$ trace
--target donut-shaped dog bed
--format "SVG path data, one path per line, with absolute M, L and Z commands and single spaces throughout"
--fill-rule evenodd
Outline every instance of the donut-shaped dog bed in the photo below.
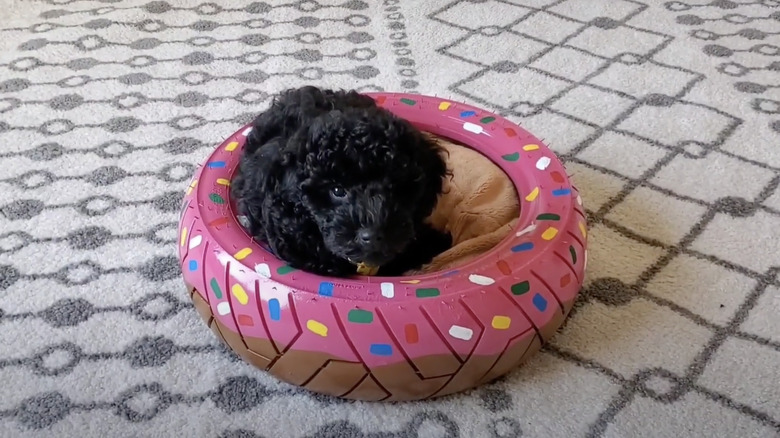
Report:
M 184 196 L 179 225 L 179 253 L 185 284 L 196 309 L 214 333 L 245 360 L 282 380 L 324 394 L 359 400 L 412 400 L 432 398 L 468 389 L 503 375 L 535 353 L 561 325 L 581 288 L 586 266 L 586 220 L 577 190 L 571 185 L 563 165 L 539 139 L 508 120 L 469 105 L 427 96 L 386 93 L 369 94 L 378 104 L 426 131 L 465 144 L 481 152 L 504 170 L 518 190 L 521 211 L 515 230 L 499 244 L 479 257 L 451 270 L 410 277 L 358 277 L 347 279 L 328 278 L 293 269 L 254 242 L 236 220 L 228 189 L 250 126 L 244 127 L 225 140 L 197 170 Z

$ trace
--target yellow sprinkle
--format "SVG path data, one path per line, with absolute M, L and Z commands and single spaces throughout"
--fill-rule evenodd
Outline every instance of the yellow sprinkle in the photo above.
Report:
M 438 110 L 444 111 L 448 109 L 451 105 L 451 103 L 449 102 L 441 102 L 438 107 L 440 109 Z
M 403 284 L 416 284 L 420 283 L 420 280 L 403 280 L 399 282 Z
M 252 253 L 252 249 L 247 247 L 240 250 L 236 253 L 235 252 L 234 258 L 237 260 L 241 260 L 245 258 L 250 254 Z
M 323 337 L 327 337 L 328 327 L 323 324 L 315 320 L 308 320 L 306 325 L 308 330 L 314 333 Z
M 585 238 L 587 237 L 587 233 L 585 225 L 581 222 L 579 224 L 579 228 L 584 239 Z
M 230 182 L 228 179 L 222 178 L 220 178 L 216 180 L 216 182 L 217 184 L 225 186 L 230 186 Z
M 197 184 L 198 180 L 196 179 L 192 181 L 188 189 L 186 194 L 189 195 L 190 195 Z
M 510 317 L 497 315 L 493 317 L 492 322 L 492 327 L 499 330 L 504 330 L 510 327 L 511 321 Z
M 230 142 L 229 144 L 225 146 L 225 150 L 229 152 L 233 151 L 234 150 L 238 147 L 238 142 L 233 141 L 235 142 Z
M 526 200 L 530 202 L 534 201 L 537 197 L 539 193 L 539 189 L 540 188 L 536 187 L 525 197 Z
M 550 240 L 554 238 L 557 235 L 558 231 L 555 227 L 550 227 L 546 230 L 545 230 L 541 237 L 545 240 Z
M 187 235 L 187 229 L 186 227 L 182 229 L 181 233 L 180 242 L 180 246 L 184 246 L 185 244 L 186 239 Z
M 242 286 L 238 284 L 234 284 L 231 289 L 234 297 L 238 300 L 240 304 L 245 305 L 248 303 L 248 296 L 246 292 Z
M 526 151 L 532 151 L 537 150 L 539 149 L 539 145 L 535 144 L 531 144 L 523 146 L 523 150 Z

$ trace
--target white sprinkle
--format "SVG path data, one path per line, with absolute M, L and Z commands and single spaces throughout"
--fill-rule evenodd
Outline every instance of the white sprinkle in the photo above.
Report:
M 578 193 L 577 197 L 577 201 L 578 205 L 582 206 L 582 199 L 580 195 Z
M 242 132 L 242 134 L 244 137 L 248 136 L 248 134 L 252 131 L 252 127 L 250 127 L 246 129 Z
M 219 315 L 223 316 L 229 314 L 231 311 L 230 305 L 228 302 L 224 301 L 220 302 L 217 306 L 217 311 Z
M 461 326 L 453 325 L 449 330 L 449 334 L 453 337 L 459 339 L 468 341 L 472 338 L 473 334 L 473 330 Z
M 463 125 L 463 129 L 476 134 L 479 134 L 483 132 L 483 130 L 482 126 L 469 122 L 465 122 Z
M 586 250 L 584 251 L 583 266 L 583 270 L 584 272 L 587 268 L 588 258 L 588 251 Z
M 551 159 L 548 157 L 542 157 L 537 161 L 536 165 L 537 169 L 541 170 L 545 170 L 551 163 Z
M 271 277 L 271 273 L 269 265 L 265 263 L 260 263 L 262 264 L 256 264 L 255 267 L 255 272 L 261 276 L 270 279 Z
M 537 228 L 537 224 L 533 223 L 532 224 L 522 230 L 521 230 L 516 233 L 516 237 L 519 237 L 532 232 Z
M 189 249 L 191 249 L 195 248 L 201 244 L 202 242 L 202 235 L 198 235 L 191 238 L 189 244 Z
M 383 296 L 387 298 L 393 298 L 394 296 L 394 287 L 393 283 L 385 282 L 384 282 L 380 284 L 382 297 Z
M 489 277 L 476 274 L 471 274 L 469 277 L 469 281 L 470 281 L 475 284 L 484 286 L 491 285 L 495 283 L 494 279 Z

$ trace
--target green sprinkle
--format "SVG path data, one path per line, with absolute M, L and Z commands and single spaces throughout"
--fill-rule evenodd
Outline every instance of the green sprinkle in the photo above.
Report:
M 513 295 L 522 295 L 530 291 L 530 285 L 528 281 L 523 281 L 525 282 L 517 283 L 511 286 L 511 291 Z
M 369 311 L 357 309 L 349 310 L 348 317 L 348 321 L 353 323 L 368 324 L 373 322 L 373 313 Z
M 481 123 L 486 124 L 490 123 L 496 120 L 496 118 L 491 116 L 487 116 L 489 117 L 485 117 L 480 120 Z
M 560 220 L 560 216 L 556 214 L 548 213 L 544 213 L 546 214 L 541 214 L 537 216 L 537 220 L 543 220 L 556 221 Z
M 518 160 L 519 160 L 520 156 L 519 152 L 513 152 L 515 153 L 503 155 L 502 158 L 507 161 L 514 162 Z
M 224 204 L 225 202 L 224 198 L 222 198 L 219 194 L 213 193 L 212 192 L 209 196 L 210 200 L 215 203 L 218 204 Z
M 419 298 L 424 298 L 435 297 L 440 295 L 440 291 L 436 288 L 421 288 L 416 290 L 416 296 Z
M 405 98 L 401 98 L 400 101 L 401 102 L 408 105 L 412 106 L 416 104 L 416 101 L 411 99 Z
M 218 299 L 222 299 L 223 294 L 216 278 L 212 278 L 210 281 L 210 285 L 216 298 Z
M 572 260 L 572 263 L 575 264 L 577 263 L 577 255 L 574 247 L 570 245 L 569 249 Z
M 277 273 L 280 275 L 285 275 L 295 271 L 295 268 L 292 267 L 288 265 L 284 265 L 286 266 L 282 266 L 277 269 Z

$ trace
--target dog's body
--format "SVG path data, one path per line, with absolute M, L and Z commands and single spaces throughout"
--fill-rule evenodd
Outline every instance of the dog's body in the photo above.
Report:
M 379 267 L 379 275 L 397 275 L 425 264 L 451 244 L 451 237 L 433 229 L 425 221 L 436 205 L 447 171 L 441 148 L 407 122 L 378 107 L 371 98 L 354 92 L 322 90 L 312 86 L 281 92 L 269 109 L 258 116 L 247 139 L 239 169 L 232 183 L 232 194 L 249 233 L 293 267 L 322 275 L 347 276 L 355 274 L 359 264 Z

